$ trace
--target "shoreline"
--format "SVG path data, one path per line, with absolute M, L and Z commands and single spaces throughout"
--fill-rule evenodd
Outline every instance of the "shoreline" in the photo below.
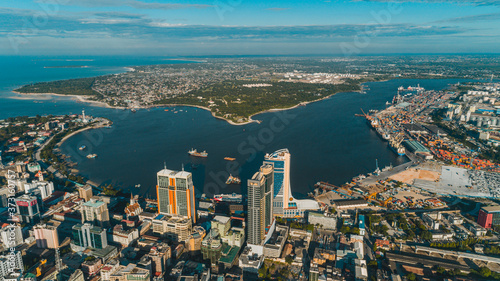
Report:
M 342 92 L 337 92 L 316 100 L 310 101 L 305 101 L 290 107 L 284 108 L 274 108 L 260 111 L 249 116 L 247 121 L 239 123 L 233 121 L 223 117 L 217 116 L 207 107 L 199 105 L 185 104 L 179 104 L 175 103 L 169 104 L 160 104 L 144 106 L 134 107 L 133 108 L 127 107 L 112 106 L 104 102 L 89 100 L 89 96 L 81 95 L 70 95 L 51 93 L 23 93 L 12 90 L 12 92 L 19 95 L 30 96 L 52 96 L 69 97 L 73 100 L 76 100 L 77 102 L 88 103 L 94 106 L 103 107 L 113 109 L 120 109 L 124 110 L 129 109 L 146 109 L 150 108 L 171 107 L 176 106 L 193 107 L 198 108 L 209 111 L 214 118 L 222 120 L 232 125 L 237 126 L 247 125 L 252 123 L 256 123 L 260 124 L 262 122 L 260 120 L 256 120 L 251 118 L 257 115 L 266 113 L 283 111 L 292 109 L 312 103 L 321 101 L 329 98 L 339 93 L 344 93 Z M 353 91 L 351 92 L 344 92 L 347 93 L 360 93 L 360 91 Z

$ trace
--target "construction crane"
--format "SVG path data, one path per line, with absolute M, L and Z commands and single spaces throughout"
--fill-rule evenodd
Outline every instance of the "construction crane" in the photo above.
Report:
M 42 259 L 39 263 L 39 264 L 36 268 L 36 277 L 42 276 L 40 275 L 42 274 L 41 270 L 46 263 L 47 261 L 46 259 Z

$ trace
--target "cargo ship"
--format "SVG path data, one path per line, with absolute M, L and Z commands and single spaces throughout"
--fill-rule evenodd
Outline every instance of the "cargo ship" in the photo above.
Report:
M 198 157 L 202 157 L 204 158 L 208 156 L 208 153 L 205 151 L 199 152 L 195 149 L 190 149 L 192 150 L 188 151 L 188 154 L 192 156 Z
M 230 175 L 226 182 L 227 185 L 234 184 L 239 184 L 241 183 L 241 179 L 237 177 L 232 177 L 234 176 Z
M 86 147 L 87 146 L 83 145 L 79 147 L 80 152 L 81 151 L 86 149 Z
M 220 194 L 214 195 L 214 201 L 219 202 L 242 203 L 243 198 L 241 194 L 231 193 L 233 194 Z
M 231 161 L 233 161 L 237 159 L 235 158 L 229 157 L 225 157 L 224 160 Z
M 96 158 L 97 156 L 97 154 L 90 154 L 86 156 L 87 158 L 92 159 Z

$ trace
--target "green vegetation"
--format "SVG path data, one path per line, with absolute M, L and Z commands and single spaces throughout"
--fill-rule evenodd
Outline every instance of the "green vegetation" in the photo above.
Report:
M 103 188 L 103 193 L 108 196 L 114 196 L 118 195 L 121 191 L 120 189 L 116 189 L 110 184 L 106 185 L 105 185 L 101 188 Z
M 21 93 L 51 93 L 65 95 L 99 95 L 99 93 L 93 90 L 92 87 L 96 79 L 97 78 L 81 78 L 79 79 L 75 79 L 63 80 L 48 82 L 43 82 L 27 85 L 17 89 L 14 91 Z
M 359 232 L 359 228 L 355 227 L 351 228 L 348 226 L 344 226 L 344 225 L 340 228 L 340 232 L 342 232 L 344 234 L 350 234 L 359 235 L 360 231 Z
M 294 83 L 290 82 L 274 82 L 270 87 L 258 87 L 250 88 L 242 86 L 250 81 L 229 81 L 213 84 L 201 89 L 190 92 L 186 94 L 160 100 L 154 104 L 180 104 L 195 105 L 208 107 L 212 101 L 215 106 L 211 107 L 211 112 L 216 116 L 223 117 L 236 122 L 245 121 L 252 115 L 266 110 L 292 107 L 304 102 L 309 102 L 318 100 L 329 96 L 339 92 L 347 92 L 360 90 L 359 81 L 352 80 L 348 80 L 343 84 L 338 85 L 324 84 Z M 251 84 L 262 83 L 270 83 L 263 81 L 252 81 Z

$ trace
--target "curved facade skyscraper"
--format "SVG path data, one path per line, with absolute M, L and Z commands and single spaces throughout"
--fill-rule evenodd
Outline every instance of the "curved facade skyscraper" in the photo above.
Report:
M 264 164 L 271 164 L 274 168 L 274 178 L 273 201 L 273 214 L 277 216 L 290 217 L 301 217 L 304 215 L 304 211 L 309 210 L 316 210 L 320 208 L 318 203 L 316 201 L 308 199 L 300 200 L 294 198 L 291 191 L 290 178 L 290 171 L 291 155 L 287 148 L 278 150 L 273 153 L 265 155 Z

